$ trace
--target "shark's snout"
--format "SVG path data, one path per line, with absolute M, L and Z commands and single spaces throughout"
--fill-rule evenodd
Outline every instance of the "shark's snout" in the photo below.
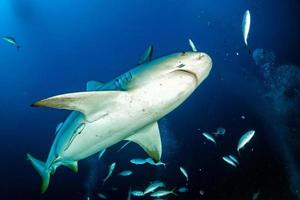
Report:
M 184 67 L 180 68 L 181 72 L 182 71 L 188 72 L 194 75 L 197 79 L 198 84 L 200 84 L 208 75 L 212 67 L 212 60 L 208 54 L 200 52 L 189 52 L 188 55 L 184 61 Z

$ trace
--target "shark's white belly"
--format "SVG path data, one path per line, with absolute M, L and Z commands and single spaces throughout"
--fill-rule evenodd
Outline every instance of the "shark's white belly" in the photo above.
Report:
M 163 78 L 137 88 L 128 91 L 126 97 L 118 100 L 118 104 L 113 106 L 109 106 L 106 108 L 103 116 L 94 122 L 90 123 L 86 123 L 84 132 L 77 136 L 72 142 L 70 146 L 61 156 L 66 159 L 75 160 L 83 159 L 99 151 L 123 140 L 134 134 L 138 130 L 151 123 L 155 122 L 173 110 L 183 102 L 194 90 L 197 86 L 197 81 L 193 75 L 187 75 L 186 72 L 174 72 Z

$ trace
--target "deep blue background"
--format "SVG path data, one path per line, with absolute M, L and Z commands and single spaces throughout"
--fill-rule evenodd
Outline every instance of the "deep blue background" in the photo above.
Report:
M 0 183 L 1 199 L 84 199 L 89 192 L 93 193 L 101 191 L 112 199 L 125 199 L 129 185 L 136 186 L 143 186 L 157 174 L 172 187 L 184 185 L 184 179 L 177 168 L 181 165 L 187 169 L 191 176 L 190 193 L 181 199 L 251 199 L 253 193 L 259 191 L 265 199 L 293 199 L 282 161 L 277 154 L 273 139 L 268 133 L 268 128 L 261 119 L 261 114 L 255 105 L 260 98 L 260 89 L 252 82 L 259 81 L 259 71 L 242 43 L 241 24 L 242 16 L 246 9 L 250 9 L 252 16 L 252 24 L 249 41 L 250 48 L 262 47 L 276 52 L 278 62 L 299 65 L 300 3 L 296 0 L 238 0 L 147 0 L 117 1 L 93 0 L 85 1 L 79 0 L 0 0 L 0 36 L 14 36 L 21 46 L 20 52 L 4 41 L 0 41 L 0 83 L 1 87 L 0 106 L 1 139 L 0 144 L 1 162 L 0 169 L 1 185 Z M 180 51 L 189 50 L 188 38 L 192 38 L 198 49 L 212 56 L 214 64 L 210 76 L 186 102 L 162 121 L 163 153 L 163 160 L 168 163 L 168 169 L 148 167 L 135 167 L 127 163 L 130 158 L 146 156 L 136 145 L 131 144 L 121 153 L 114 152 L 118 146 L 112 147 L 101 161 L 96 161 L 92 158 L 80 162 L 79 174 L 72 174 L 68 169 L 60 168 L 52 178 L 49 189 L 45 195 L 39 194 L 40 179 L 25 158 L 27 151 L 45 162 L 54 137 L 54 131 L 57 124 L 65 119 L 69 112 L 46 109 L 31 108 L 30 104 L 36 100 L 58 94 L 85 90 L 85 83 L 89 80 L 107 81 L 135 66 L 140 56 L 149 44 L 153 44 L 155 48 L 154 56 L 158 57 Z M 237 140 L 247 129 L 255 129 L 257 133 L 251 145 L 255 150 L 246 149 L 241 158 L 241 168 L 233 169 L 220 159 L 225 154 L 234 152 Z M 117 161 L 117 172 L 130 167 L 136 174 L 128 179 L 115 176 L 103 187 L 100 183 L 106 172 L 107 165 L 113 161 Z M 218 139 L 216 147 L 209 143 L 203 144 L 205 140 L 200 136 L 201 131 L 211 131 L 220 126 L 227 128 L 226 137 Z M 118 186 L 118 192 L 110 191 L 111 186 Z M 204 197 L 199 196 L 199 189 L 206 191 Z M 240 115 L 246 115 L 246 120 L 241 120 Z M 90 172 L 94 176 L 93 180 L 88 178 Z M 92 184 L 98 180 L 100 184 Z M 98 170 L 91 171 L 92 167 Z

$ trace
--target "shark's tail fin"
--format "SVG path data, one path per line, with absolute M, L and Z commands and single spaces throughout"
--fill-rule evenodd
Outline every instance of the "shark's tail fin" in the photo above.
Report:
M 30 160 L 30 161 L 34 168 L 39 174 L 42 178 L 41 192 L 43 193 L 47 190 L 49 183 L 50 179 L 50 175 L 49 171 L 46 167 L 45 163 L 36 159 L 29 154 L 27 154 L 27 159 Z

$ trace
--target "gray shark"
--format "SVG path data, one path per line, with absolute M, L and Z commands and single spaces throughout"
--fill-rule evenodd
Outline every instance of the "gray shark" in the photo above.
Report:
M 156 162 L 160 161 L 162 149 L 159 127 L 157 121 L 172 111 L 184 102 L 203 81 L 208 76 L 212 66 L 212 60 L 207 54 L 198 52 L 180 52 L 153 60 L 147 58 L 143 58 L 143 64 L 139 65 L 127 72 L 107 83 L 103 83 L 95 81 L 89 81 L 87 84 L 87 91 L 64 94 L 52 97 L 33 103 L 32 106 L 71 110 L 72 112 L 58 129 L 46 162 L 42 162 L 27 154 L 27 157 L 31 162 L 33 166 L 42 178 L 41 193 L 45 192 L 48 187 L 50 179 L 50 175 L 54 174 L 56 168 L 62 165 L 70 168 L 76 172 L 78 171 L 77 161 L 88 157 L 123 140 L 131 141 L 141 146 L 150 157 Z M 152 52 L 147 54 L 151 56 Z

